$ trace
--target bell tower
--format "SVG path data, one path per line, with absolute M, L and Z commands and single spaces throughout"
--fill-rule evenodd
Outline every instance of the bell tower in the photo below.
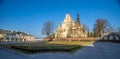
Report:
M 80 25 L 80 21 L 79 12 L 77 15 L 76 22 L 79 26 Z

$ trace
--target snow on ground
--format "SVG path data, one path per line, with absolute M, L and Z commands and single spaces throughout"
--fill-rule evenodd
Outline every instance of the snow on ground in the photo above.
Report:
M 55 52 L 41 53 L 28 55 L 24 54 L 9 50 L 5 49 L 0 49 L 0 59 L 120 59 L 120 44 L 119 43 L 115 43 L 101 42 L 95 42 L 97 43 L 93 43 L 93 47 L 91 44 L 91 46 L 87 46 L 74 53 L 70 53 L 60 52 Z

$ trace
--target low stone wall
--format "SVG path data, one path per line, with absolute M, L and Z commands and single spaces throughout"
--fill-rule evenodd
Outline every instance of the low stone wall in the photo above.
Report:
M 86 38 L 53 38 L 53 41 L 96 41 L 97 38 L 93 37 L 90 37 Z

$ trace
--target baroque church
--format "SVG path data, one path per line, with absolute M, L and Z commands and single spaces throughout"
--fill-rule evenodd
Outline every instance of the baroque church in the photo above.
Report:
M 87 31 L 85 31 L 83 26 L 81 25 L 80 20 L 79 14 L 77 14 L 77 17 L 75 23 L 74 21 L 68 12 L 65 16 L 65 18 L 63 22 L 62 23 L 61 25 L 59 22 L 58 27 L 56 30 L 55 34 L 55 38 L 76 38 L 87 37 Z

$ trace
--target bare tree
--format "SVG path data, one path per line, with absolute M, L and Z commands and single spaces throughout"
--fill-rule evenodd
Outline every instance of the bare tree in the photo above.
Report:
M 117 29 L 117 33 L 118 31 L 120 34 L 120 27 L 118 27 Z
M 107 28 L 109 28 L 110 24 L 109 23 L 106 19 L 102 19 L 101 18 L 97 19 L 95 24 L 94 25 L 93 32 L 94 30 L 95 36 L 100 37 L 106 32 L 108 31 Z
M 88 26 L 85 24 L 83 24 L 83 31 L 86 32 L 87 32 L 87 36 L 89 37 L 90 35 L 89 26 Z
M 109 33 L 114 32 L 114 28 L 109 22 L 108 26 L 104 29 L 104 32 Z
M 83 30 L 85 31 L 89 31 L 89 26 L 88 26 L 85 24 L 83 24 Z
M 52 21 L 47 21 L 43 24 L 42 33 L 43 35 L 44 33 L 47 37 L 51 38 L 51 36 L 54 30 L 53 23 Z

